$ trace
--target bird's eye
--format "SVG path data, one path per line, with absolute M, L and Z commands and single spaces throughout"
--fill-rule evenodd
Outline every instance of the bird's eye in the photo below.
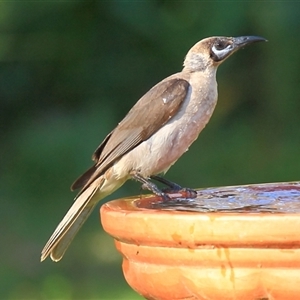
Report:
M 222 50 L 228 47 L 229 46 L 228 42 L 223 41 L 219 41 L 214 45 L 216 50 Z
M 222 60 L 232 53 L 233 49 L 233 44 L 231 40 L 227 39 L 216 39 L 213 44 L 210 52 L 210 56 L 213 60 L 217 62 Z

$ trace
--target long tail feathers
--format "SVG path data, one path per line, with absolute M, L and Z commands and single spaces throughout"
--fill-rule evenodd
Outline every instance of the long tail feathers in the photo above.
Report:
M 92 199 L 95 195 L 99 188 L 99 185 L 93 185 L 88 188 L 81 194 L 78 197 L 65 216 L 59 224 L 50 238 L 43 249 L 41 255 L 41 261 L 45 260 L 49 255 L 53 261 L 59 261 L 63 256 L 69 245 L 78 231 L 84 223 L 91 213 L 97 203 L 101 200 L 101 195 L 95 202 L 95 199 Z

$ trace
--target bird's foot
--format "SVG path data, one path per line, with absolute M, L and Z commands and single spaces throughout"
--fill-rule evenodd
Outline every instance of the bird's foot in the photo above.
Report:
M 142 189 L 144 189 L 148 190 L 152 192 L 156 195 L 162 198 L 164 202 L 169 201 L 173 198 L 194 198 L 197 196 L 197 192 L 195 190 L 188 188 L 184 188 L 177 184 L 159 176 L 155 175 L 151 176 L 150 178 L 154 180 L 158 181 L 168 186 L 168 188 L 163 189 L 159 189 L 156 185 L 147 178 L 142 177 L 138 172 L 132 172 L 131 175 L 133 178 L 142 183 Z
M 184 195 L 185 198 L 196 198 L 197 196 L 197 191 L 194 190 L 190 188 L 183 188 L 177 191 L 177 193 L 179 193 L 183 195 Z
M 177 184 L 162 177 L 155 175 L 154 175 L 150 177 L 152 179 L 160 182 L 168 186 L 168 188 L 162 189 L 162 192 L 168 194 L 173 194 L 178 193 L 183 194 L 185 198 L 193 198 L 197 197 L 197 193 L 195 190 L 188 188 L 184 188 L 181 186 Z
M 162 198 L 164 202 L 167 201 L 171 200 L 171 197 L 166 193 L 158 188 L 154 183 L 149 180 L 150 179 L 145 178 L 138 173 L 136 172 L 132 172 L 131 176 L 138 181 L 142 183 L 142 189 L 144 189 L 148 190 L 152 192 L 156 195 Z

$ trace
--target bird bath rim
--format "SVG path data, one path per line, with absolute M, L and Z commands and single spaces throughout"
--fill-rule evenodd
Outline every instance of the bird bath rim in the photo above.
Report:
M 196 211 L 177 210 L 154 208 L 158 204 L 163 203 L 159 197 L 153 195 L 115 200 L 108 202 L 101 207 L 101 220 L 105 231 L 117 239 L 125 242 L 143 245 L 159 246 L 182 247 L 196 248 L 202 245 L 210 245 L 219 244 L 237 247 L 238 245 L 281 248 L 291 248 L 300 247 L 299 231 L 300 223 L 300 211 L 294 212 L 283 212 L 283 204 L 295 204 L 294 198 L 300 198 L 300 182 L 288 182 L 284 183 L 271 183 L 203 189 L 199 190 L 201 194 L 213 191 L 232 191 L 238 189 L 246 191 L 252 190 L 258 192 L 270 193 L 282 191 L 282 192 L 293 191 L 293 201 L 279 201 L 275 200 L 264 203 L 268 209 L 258 213 L 253 207 L 249 212 L 249 204 L 244 211 L 236 210 L 200 212 Z M 280 203 L 280 209 L 270 209 L 274 203 Z M 226 202 L 226 198 L 223 196 L 222 200 Z M 297 203 L 300 210 L 300 200 Z

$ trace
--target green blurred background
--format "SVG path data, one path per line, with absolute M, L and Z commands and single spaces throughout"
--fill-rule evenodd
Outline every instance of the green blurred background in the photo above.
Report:
M 215 35 L 237 36 L 242 35 L 260 35 L 268 39 L 268 43 L 256 44 L 234 55 L 218 71 L 219 101 L 213 118 L 198 140 L 167 174 L 168 178 L 184 186 L 198 187 L 295 180 L 299 179 L 300 113 L 300 55 L 300 3 L 286 1 L 276 2 L 252 1 L 246 2 L 222 1 L 78 1 L 0 2 L 0 151 L 1 163 L 0 172 L 1 226 L 0 299 L 142 299 L 125 282 L 121 269 L 121 258 L 114 248 L 113 240 L 101 228 L 96 210 L 78 235 L 62 261 L 56 264 L 48 260 L 40 264 L 40 251 L 56 226 L 72 203 L 75 194 L 70 192 L 69 187 L 73 180 L 91 165 L 91 154 L 106 135 L 146 91 L 163 78 L 180 70 L 184 56 L 192 45 L 204 37 Z M 129 182 L 106 200 L 140 194 L 140 184 Z

